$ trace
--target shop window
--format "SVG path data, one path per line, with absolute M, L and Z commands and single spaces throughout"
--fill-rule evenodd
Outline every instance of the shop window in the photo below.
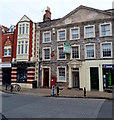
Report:
M 25 67 L 20 67 L 22 68 L 17 68 L 17 82 L 20 83 L 26 83 L 27 81 L 27 68 Z
M 114 68 L 103 68 L 103 85 L 104 89 L 107 88 L 112 89 L 112 87 L 114 84 Z

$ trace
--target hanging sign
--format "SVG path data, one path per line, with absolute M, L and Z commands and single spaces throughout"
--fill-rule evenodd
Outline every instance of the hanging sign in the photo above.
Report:
M 71 45 L 68 43 L 64 43 L 63 47 L 64 45 L 63 51 L 64 53 L 71 54 Z

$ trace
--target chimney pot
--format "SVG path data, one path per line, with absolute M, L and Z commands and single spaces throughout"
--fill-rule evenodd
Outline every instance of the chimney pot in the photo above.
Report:
M 46 8 L 45 13 L 43 17 L 43 21 L 50 21 L 51 19 L 51 15 L 50 8 L 48 6 L 47 9 Z

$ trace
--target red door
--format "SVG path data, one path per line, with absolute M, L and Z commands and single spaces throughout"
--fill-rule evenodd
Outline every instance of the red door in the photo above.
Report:
M 49 87 L 49 68 L 44 68 L 43 71 L 43 87 Z

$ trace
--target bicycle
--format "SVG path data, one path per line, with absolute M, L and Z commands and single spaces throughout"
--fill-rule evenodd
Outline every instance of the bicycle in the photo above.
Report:
M 21 86 L 18 84 L 12 84 L 13 88 L 13 91 L 19 92 L 21 90 Z
M 9 84 L 11 85 L 6 85 L 6 90 L 8 91 L 12 91 L 10 92 L 14 91 L 19 92 L 21 90 L 21 86 L 17 84 Z

